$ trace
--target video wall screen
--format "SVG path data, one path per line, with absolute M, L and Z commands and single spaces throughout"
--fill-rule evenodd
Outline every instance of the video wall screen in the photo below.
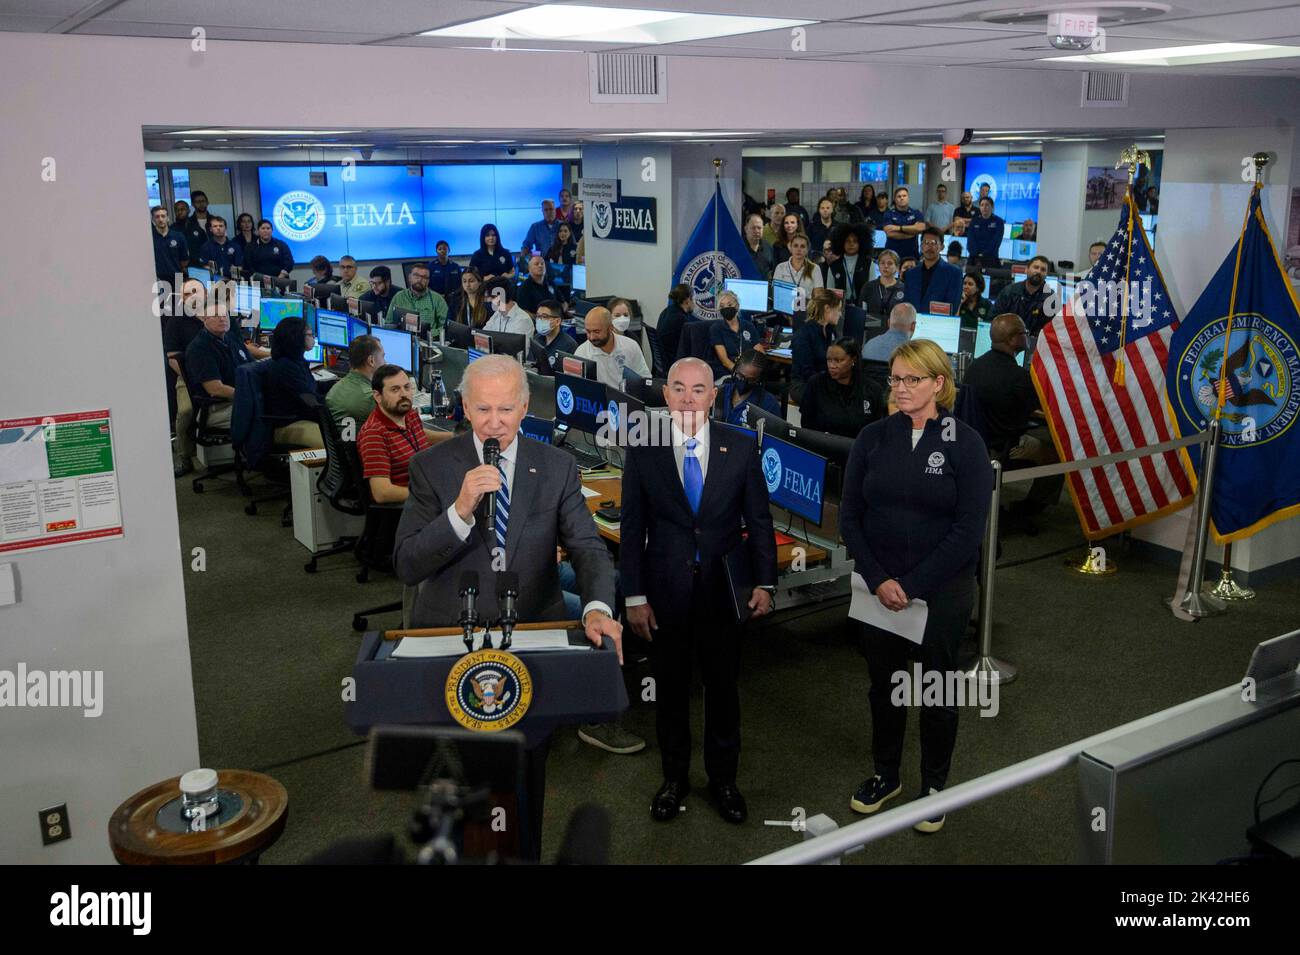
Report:
M 994 214 L 1001 216 L 1008 224 L 1021 224 L 1027 219 L 1033 219 L 1037 224 L 1041 176 L 1041 155 L 992 156 L 975 155 L 967 157 L 965 173 L 966 188 L 977 201 L 981 184 L 990 184 L 990 195 L 994 200 Z

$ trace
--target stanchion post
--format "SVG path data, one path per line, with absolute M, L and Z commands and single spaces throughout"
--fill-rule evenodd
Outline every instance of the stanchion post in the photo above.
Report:
M 1202 592 L 1204 580 L 1204 569 L 1212 500 L 1214 472 L 1221 429 L 1220 421 L 1215 417 L 1209 424 L 1209 438 L 1205 446 L 1198 489 L 1195 539 L 1187 591 L 1180 604 L 1180 608 L 1189 615 L 1198 618 L 1212 615 L 1224 611 L 1224 603 Z
M 1001 463 L 995 460 L 991 462 L 994 476 L 990 507 L 982 553 L 979 607 L 979 648 L 977 658 L 964 670 L 966 677 L 989 683 L 1008 684 L 1014 681 L 1017 675 L 1016 668 L 1007 662 L 999 660 L 992 655 L 992 618 L 994 583 L 996 563 L 1002 469 Z
M 1253 599 L 1256 595 L 1253 589 L 1238 584 L 1233 576 L 1232 565 L 1232 543 L 1224 544 L 1224 549 L 1221 573 L 1218 583 L 1209 591 L 1209 595 L 1219 600 L 1235 602 Z

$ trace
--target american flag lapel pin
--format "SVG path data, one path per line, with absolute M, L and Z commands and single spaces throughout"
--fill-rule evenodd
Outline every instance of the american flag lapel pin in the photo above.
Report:
M 718 450 L 722 453 L 726 453 L 727 449 L 725 446 L 720 446 Z
M 537 473 L 535 468 L 534 467 L 530 467 L 529 469 L 529 473 L 535 474 Z

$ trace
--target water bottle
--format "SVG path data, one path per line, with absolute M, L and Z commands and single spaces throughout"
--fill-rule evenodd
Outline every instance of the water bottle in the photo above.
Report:
M 441 371 L 435 371 L 430 390 L 432 408 L 437 416 L 446 417 L 450 409 L 450 403 Z
M 219 813 L 218 782 L 218 774 L 213 769 L 201 768 L 187 772 L 180 779 L 179 784 L 182 795 L 181 813 L 184 818 L 192 822 L 202 819 L 204 824 Z

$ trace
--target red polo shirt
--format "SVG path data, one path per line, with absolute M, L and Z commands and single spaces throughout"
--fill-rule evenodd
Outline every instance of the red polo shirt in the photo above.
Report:
M 409 460 L 417 452 L 429 446 L 418 412 L 412 409 L 406 415 L 403 428 L 399 427 L 376 405 L 362 427 L 358 440 L 358 449 L 362 464 L 364 478 L 381 477 L 387 478 L 396 486 L 408 487 Z

